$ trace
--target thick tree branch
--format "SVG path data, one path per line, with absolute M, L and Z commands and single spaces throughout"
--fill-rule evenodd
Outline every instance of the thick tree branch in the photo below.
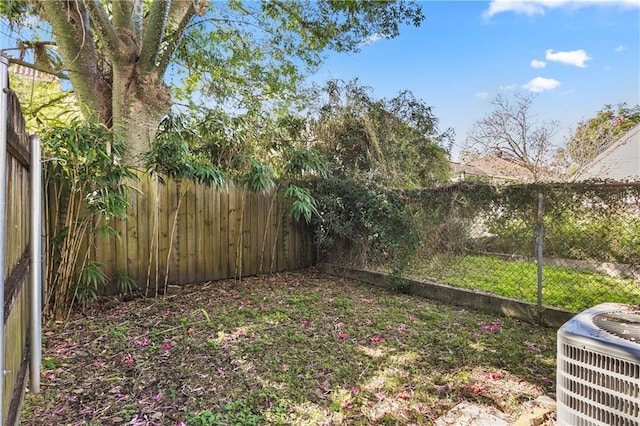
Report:
M 156 64 L 162 43 L 171 4 L 170 0 L 157 0 L 152 3 L 145 25 L 145 29 L 143 33 L 140 54 L 140 69 L 143 76 L 146 76 Z
M 61 0 L 63 1 L 45 1 L 41 2 L 43 16 L 50 24 L 58 45 L 58 50 L 63 59 L 68 76 L 73 85 L 74 89 L 82 100 L 81 109 L 88 119 L 108 124 L 111 117 L 112 106 L 111 105 L 110 86 L 98 64 L 102 62 L 97 50 L 93 33 L 89 25 L 89 18 L 83 3 L 79 1 Z
M 178 46 L 187 26 L 193 17 L 204 13 L 206 9 L 207 0 L 182 1 L 178 0 L 173 0 L 170 5 L 167 23 L 164 49 L 160 52 L 160 56 L 157 60 L 158 64 L 158 75 L 163 75 L 167 68 L 171 60 L 174 53 Z
M 112 63 L 120 61 L 125 52 L 121 52 L 121 42 L 115 29 L 109 20 L 105 10 L 99 0 L 84 0 L 84 3 L 91 19 L 91 25 L 101 42 L 103 52 Z
M 144 8 L 144 2 L 141 0 L 120 0 L 118 1 L 112 2 L 112 20 L 115 28 L 126 28 L 135 34 L 136 39 L 142 39 L 143 12 Z

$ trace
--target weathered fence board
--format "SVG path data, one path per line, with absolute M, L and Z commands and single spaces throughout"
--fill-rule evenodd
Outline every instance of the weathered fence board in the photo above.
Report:
M 2 424 L 12 424 L 16 421 L 25 385 L 27 362 L 27 344 L 30 315 L 29 257 L 30 219 L 29 140 L 26 133 L 18 99 L 12 91 L 1 94 L 7 97 L 7 115 L 0 118 L 7 121 L 6 219 L 6 229 L 4 253 L 5 279 L 3 284 L 4 298 L 4 369 L 6 373 L 1 381 L 2 388 Z M 6 72 L 6 68 L 2 67 L 2 72 Z
M 313 263 L 313 246 L 309 228 L 305 225 L 296 223 L 289 212 L 289 204 L 274 194 L 252 193 L 232 185 L 226 191 L 185 181 L 177 183 L 167 179 L 157 184 L 150 175 L 136 171 L 136 178 L 123 183 L 131 187 L 127 220 L 112 220 L 111 225 L 120 236 L 95 234 L 95 246 L 90 253 L 90 258 L 103 264 L 103 270 L 108 277 L 115 277 L 119 270 L 137 282 L 140 288 L 152 293 L 164 287 L 166 277 L 167 284 L 182 284 L 232 278 L 305 267 Z M 106 290 L 112 292 L 118 289 L 113 281 Z M 155 203 L 152 196 L 157 191 L 158 197 Z

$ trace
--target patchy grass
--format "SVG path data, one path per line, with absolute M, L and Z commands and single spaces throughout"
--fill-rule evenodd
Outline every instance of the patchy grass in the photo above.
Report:
M 537 303 L 537 265 L 535 261 L 516 261 L 501 259 L 496 257 L 473 255 L 452 255 L 442 254 L 426 260 L 417 258 L 412 260 L 410 269 L 405 271 L 406 275 L 416 279 L 427 279 L 457 287 L 484 291 L 533 303 Z M 640 288 L 634 280 L 612 277 L 595 272 L 564 266 L 543 265 L 543 304 L 566 309 L 578 312 L 602 302 L 640 303 Z
M 181 294 L 155 299 L 138 299 L 120 304 L 109 298 L 85 314 L 77 313 L 66 324 L 58 323 L 46 325 L 41 394 L 27 393 L 21 415 L 22 425 L 202 425 L 263 424 L 315 425 L 429 424 L 462 400 L 496 407 L 515 417 L 522 403 L 554 389 L 556 331 L 487 313 L 479 313 L 320 274 L 307 271 L 216 282 L 187 287 Z

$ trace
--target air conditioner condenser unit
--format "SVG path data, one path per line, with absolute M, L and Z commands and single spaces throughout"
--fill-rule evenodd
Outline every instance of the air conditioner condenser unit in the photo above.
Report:
M 640 426 L 640 306 L 635 306 L 616 303 L 603 303 L 579 313 L 560 328 L 557 334 L 557 382 L 556 380 L 557 426 Z

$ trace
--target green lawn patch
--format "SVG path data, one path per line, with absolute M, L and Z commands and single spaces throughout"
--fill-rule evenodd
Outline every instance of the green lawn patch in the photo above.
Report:
M 537 294 L 538 270 L 535 261 L 511 260 L 489 256 L 441 254 L 429 259 L 418 259 L 412 262 L 411 268 L 406 271 L 407 276 L 418 279 L 427 279 L 457 287 L 482 291 L 529 302 L 537 303 Z M 614 302 L 634 304 L 640 304 L 640 285 L 632 279 L 615 278 L 595 272 L 570 267 L 547 265 L 543 265 L 543 288 L 542 293 L 544 305 L 576 311 L 580 311 L 597 304 L 605 302 Z
M 103 425 L 249 425 L 256 424 L 317 425 L 428 424 L 460 402 L 469 401 L 498 408 L 515 417 L 522 403 L 554 390 L 556 334 L 555 330 L 488 313 L 474 312 L 413 296 L 395 293 L 354 281 L 330 277 L 310 270 L 190 286 L 180 295 L 118 303 L 115 299 L 104 299 L 88 312 L 74 314 L 66 324 L 52 323 L 44 327 L 46 342 L 40 395 L 27 393 L 21 415 L 22 425 L 80 424 Z

